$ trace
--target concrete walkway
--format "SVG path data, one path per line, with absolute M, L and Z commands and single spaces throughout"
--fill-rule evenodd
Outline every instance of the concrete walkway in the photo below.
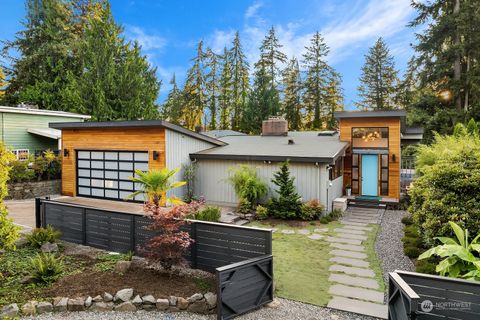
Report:
M 383 304 L 384 298 L 384 294 L 375 278 L 375 274 L 366 260 L 367 256 L 364 243 L 367 239 L 369 234 L 372 230 L 371 224 L 378 224 L 385 209 L 362 208 L 356 207 L 349 207 L 340 221 L 343 226 L 334 230 L 336 235 L 325 239 L 330 243 L 331 264 L 329 280 L 332 284 L 328 292 L 333 296 L 327 306 L 331 308 L 375 317 L 387 319 L 387 306 Z

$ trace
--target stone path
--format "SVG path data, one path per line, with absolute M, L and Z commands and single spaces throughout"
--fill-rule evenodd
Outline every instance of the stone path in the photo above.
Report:
M 336 235 L 324 238 L 330 243 L 331 267 L 329 268 L 330 274 L 329 280 L 332 284 L 328 292 L 333 296 L 327 306 L 335 309 L 387 319 L 387 306 L 383 305 L 384 297 L 384 293 L 379 290 L 379 284 L 375 278 L 375 274 L 366 260 L 367 256 L 364 243 L 367 239 L 369 233 L 372 229 L 371 224 L 379 224 L 381 220 L 381 216 L 385 209 L 349 207 L 345 213 L 341 220 L 342 227 L 335 229 Z

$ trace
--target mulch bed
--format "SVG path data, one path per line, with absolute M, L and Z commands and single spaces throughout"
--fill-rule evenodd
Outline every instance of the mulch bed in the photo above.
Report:
M 293 228 L 304 228 L 308 226 L 324 226 L 326 225 L 319 223 L 321 222 L 317 220 L 313 221 L 295 220 L 287 220 L 272 218 L 269 218 L 261 221 L 262 224 L 266 224 L 271 226 L 274 227 L 278 225 L 286 225 Z

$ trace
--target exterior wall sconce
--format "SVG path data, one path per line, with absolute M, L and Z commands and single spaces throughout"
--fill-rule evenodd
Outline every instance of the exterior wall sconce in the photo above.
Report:
M 153 151 L 153 160 L 157 161 L 159 158 L 159 152 L 157 151 Z
M 264 164 L 269 164 L 273 163 L 269 160 L 264 160 L 264 162 L 263 160 Z
M 392 161 L 395 162 L 396 162 L 396 155 L 394 154 L 392 154 Z
M 69 155 L 69 150 L 65 148 L 63 151 L 63 155 L 64 157 L 68 157 Z

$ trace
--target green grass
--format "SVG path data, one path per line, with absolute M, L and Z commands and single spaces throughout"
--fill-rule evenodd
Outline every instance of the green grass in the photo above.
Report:
M 342 226 L 339 222 L 333 221 L 326 225 L 318 226 L 309 225 L 304 228 L 293 228 L 286 225 L 276 225 L 277 230 L 273 235 L 273 245 L 275 292 L 276 296 L 318 305 L 326 305 L 332 296 L 327 292 L 331 284 L 328 280 L 329 274 L 328 270 L 331 264 L 329 261 L 330 257 L 330 247 L 328 242 L 324 240 L 311 240 L 306 235 L 298 234 L 281 234 L 282 229 L 291 229 L 295 230 L 304 229 L 309 229 L 312 233 L 314 228 L 328 228 L 330 231 L 321 233 L 324 237 L 329 236 L 336 236 L 333 230 Z M 381 267 L 375 252 L 374 244 L 377 233 L 379 229 L 379 225 L 372 225 L 372 231 L 367 233 L 368 237 L 365 243 L 367 258 L 371 268 L 375 273 L 375 278 L 380 286 L 380 290 L 384 291 L 385 287 L 383 280 Z M 251 226 L 272 228 L 271 226 L 258 222 L 254 222 L 249 225 Z

